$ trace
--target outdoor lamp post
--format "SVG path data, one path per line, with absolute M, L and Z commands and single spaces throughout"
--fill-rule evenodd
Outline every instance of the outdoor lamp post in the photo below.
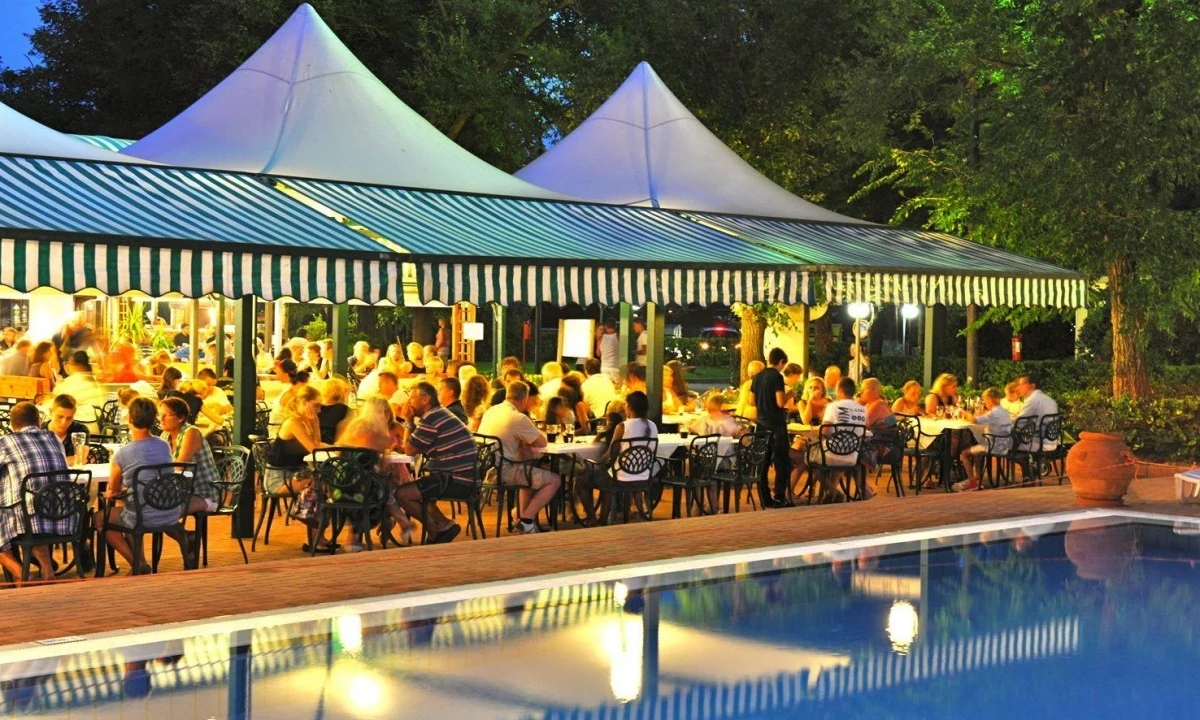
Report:
M 855 377 L 856 381 L 861 381 L 862 377 L 862 373 L 861 344 L 860 321 L 870 316 L 871 312 L 871 304 L 862 302 L 856 302 L 849 305 L 847 309 L 849 314 L 854 321 L 852 328 L 855 344 Z
M 903 304 L 900 311 L 903 319 L 902 324 L 902 345 L 905 355 L 907 355 L 906 335 L 907 325 L 908 321 L 917 318 L 920 311 L 917 306 L 910 304 Z

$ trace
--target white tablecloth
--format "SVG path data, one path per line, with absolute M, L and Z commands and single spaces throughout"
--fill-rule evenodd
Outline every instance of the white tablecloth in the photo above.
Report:
M 549 455 L 572 455 L 582 459 L 597 460 L 600 455 L 600 448 L 594 441 L 594 437 L 578 437 L 574 443 L 550 443 L 543 449 L 543 453 Z M 668 458 L 681 447 L 685 448 L 689 446 L 695 436 L 683 438 L 677 433 L 659 434 L 657 455 L 661 458 Z M 722 455 L 731 454 L 735 440 L 729 437 L 722 437 L 719 442 L 719 451 Z
M 920 418 L 921 433 L 925 436 L 936 436 L 947 430 L 970 430 L 975 443 L 980 444 L 984 443 L 984 434 L 987 430 L 986 426 L 972 423 L 962 420 L 927 418 Z M 926 447 L 933 442 L 934 437 L 922 437 L 921 441 L 922 447 Z
M 415 461 L 412 456 L 396 453 L 384 453 L 382 457 L 383 462 L 389 464 L 411 464 Z M 304 461 L 307 464 L 313 464 L 317 461 L 315 454 L 311 453 L 305 456 Z

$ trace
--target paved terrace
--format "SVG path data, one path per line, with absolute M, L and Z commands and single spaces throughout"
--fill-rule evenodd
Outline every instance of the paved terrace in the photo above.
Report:
M 260 544 L 249 565 L 243 565 L 236 542 L 226 537 L 226 522 L 210 523 L 210 568 L 180 573 L 177 548 L 169 540 L 161 575 L 132 577 L 125 568 L 115 577 L 68 582 L 0 592 L 0 645 L 247 613 L 346 601 L 405 592 L 713 553 L 1072 510 L 1077 508 L 1069 484 L 948 495 L 937 491 L 901 499 L 882 494 L 869 502 L 766 511 L 669 520 L 669 504 L 661 505 L 653 522 L 524 536 L 490 537 L 495 521 L 494 510 L 484 513 L 490 539 L 473 542 L 465 533 L 452 544 L 310 558 L 298 550 L 304 540 L 302 525 L 275 523 L 270 546 Z M 1200 506 L 1175 503 L 1171 468 L 1144 466 L 1125 501 L 1134 510 L 1200 516 Z

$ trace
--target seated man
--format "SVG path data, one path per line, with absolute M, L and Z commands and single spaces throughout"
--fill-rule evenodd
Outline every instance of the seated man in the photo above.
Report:
M 609 402 L 617 398 L 615 386 L 611 378 L 601 370 L 601 361 L 593 357 L 584 361 L 584 372 L 586 377 L 581 386 L 583 398 L 595 418 L 604 418 Z
M 861 426 L 865 429 L 867 416 L 866 408 L 854 398 L 857 389 L 854 381 L 848 378 L 842 378 L 836 386 L 836 400 L 827 405 L 822 421 L 822 427 L 818 429 L 818 442 L 822 444 L 826 442 L 825 438 L 829 431 L 826 426 L 837 424 L 845 424 Z M 841 491 L 837 489 L 834 480 L 834 473 L 830 473 L 827 477 L 822 478 L 822 497 L 827 501 L 837 502 L 843 499 Z M 825 454 L 824 459 L 826 465 L 840 467 L 852 467 L 858 463 L 860 453 L 856 452 L 848 455 L 837 455 Z M 808 462 L 813 463 L 821 463 L 823 454 L 815 442 L 809 449 Z M 864 498 L 869 496 L 864 489 Z
M 378 374 L 378 396 L 387 399 L 394 412 L 399 415 L 403 407 L 409 402 L 410 394 L 408 390 L 400 387 L 397 376 L 393 372 L 385 371 Z
M 975 423 L 984 426 L 988 435 L 1007 436 L 1011 434 L 1013 420 L 1007 409 L 1002 406 L 1002 395 L 996 388 L 986 388 L 982 394 L 985 412 L 975 416 Z M 988 449 L 986 445 L 976 444 L 962 452 L 960 457 L 967 473 L 967 479 L 956 483 L 952 487 L 953 491 L 975 490 L 979 489 L 980 470 Z M 1011 439 L 1007 437 L 996 437 L 992 450 L 996 454 L 1003 454 L 1007 453 Z
M 479 434 L 500 438 L 504 458 L 517 462 L 536 458 L 548 441 L 526 413 L 532 402 L 529 385 L 522 381 L 513 381 L 506 389 L 506 401 L 487 409 L 479 425 Z M 506 484 L 520 487 L 520 520 L 517 530 L 524 534 L 540 532 L 536 520 L 538 513 L 552 500 L 561 484 L 559 476 L 542 468 L 505 462 L 501 481 Z
M 401 447 L 406 454 L 424 456 L 426 476 L 398 487 L 395 496 L 410 518 L 422 518 L 422 506 L 429 526 L 425 529 L 434 543 L 450 543 L 461 531 L 460 526 L 444 516 L 436 504 L 438 499 L 469 500 L 476 490 L 475 477 L 476 445 L 467 427 L 438 402 L 436 389 L 426 381 L 414 385 L 408 401 L 401 409 L 401 417 L 404 421 Z
M 96 424 L 98 411 L 103 405 L 106 398 L 106 394 L 93 375 L 92 368 L 86 352 L 80 350 L 71 354 L 65 361 L 67 376 L 54 385 L 55 393 L 69 395 L 75 399 L 77 407 L 76 419 L 85 424 L 94 432 L 98 431 Z
M 50 420 L 47 426 L 59 442 L 64 453 L 64 457 L 73 458 L 77 450 L 72 436 L 81 432 L 85 437 L 89 435 L 88 428 L 83 424 L 75 420 L 77 406 L 75 400 L 70 395 L 59 394 L 52 401 L 50 413 Z
M 461 393 L 461 384 L 458 378 L 453 376 L 447 376 L 439 381 L 437 388 L 439 403 L 462 422 L 467 425 L 468 417 L 466 411 L 460 399 Z
M 0 437 L 0 505 L 13 506 L 22 500 L 22 484 L 25 478 L 32 474 L 68 469 L 66 459 L 54 434 L 40 428 L 40 415 L 36 406 L 28 402 L 21 402 L 12 407 L 10 414 L 12 433 Z M 16 578 L 19 586 L 22 566 L 9 547 L 11 540 L 23 532 L 18 511 L 14 507 L 0 511 L 0 554 L 0 564 Z M 59 534 L 69 532 L 74 528 L 61 526 L 58 522 L 43 520 L 34 515 L 31 503 L 29 509 L 34 533 Z M 34 556 L 42 570 L 44 580 L 53 580 L 52 567 L 48 546 L 34 549 Z M 39 485 L 29 487 L 34 490 L 39 489 Z
M 501 385 L 493 394 L 489 402 L 489 406 L 497 406 L 503 404 L 506 400 L 507 387 L 511 383 L 524 380 L 524 375 L 522 371 L 515 367 L 510 367 L 505 369 L 501 376 Z
M 626 396 L 633 392 L 646 392 L 647 388 L 646 369 L 645 365 L 635 363 L 631 363 L 626 367 L 626 371 L 623 386 L 623 395 Z

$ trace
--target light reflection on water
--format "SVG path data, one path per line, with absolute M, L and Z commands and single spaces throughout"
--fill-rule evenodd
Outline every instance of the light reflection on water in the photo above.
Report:
M 1068 529 L 1032 528 L 930 540 L 889 549 L 866 548 L 702 571 L 657 583 L 641 578 L 470 600 L 436 608 L 409 608 L 254 631 L 247 636 L 207 635 L 170 642 L 0 667 L 4 688 L 0 716 L 123 718 L 393 718 L 418 717 L 581 718 L 655 709 L 658 717 L 842 716 L 937 717 L 967 713 L 977 717 L 1122 716 L 1140 708 L 1143 714 L 1190 713 L 1200 696 L 1190 678 L 1200 652 L 1192 620 L 1200 590 L 1200 538 L 1185 527 L 1078 521 Z M 230 649 L 241 647 L 253 690 L 246 694 Z

